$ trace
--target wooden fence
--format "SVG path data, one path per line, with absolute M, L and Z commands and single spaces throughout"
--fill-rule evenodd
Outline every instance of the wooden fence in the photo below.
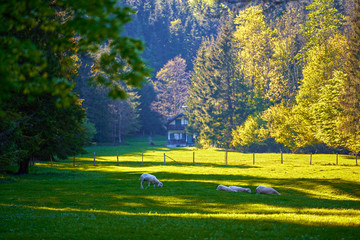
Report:
M 142 164 L 161 163 L 164 165 L 170 164 L 187 165 L 201 165 L 205 164 L 224 165 L 251 165 L 276 164 L 298 164 L 302 165 L 306 164 L 313 165 L 353 165 L 358 166 L 358 155 L 349 155 L 329 154 L 285 154 L 281 152 L 279 153 L 243 153 L 223 151 L 218 151 L 217 154 L 210 155 L 206 154 L 202 151 L 192 151 L 194 152 L 187 151 L 180 155 L 175 151 L 168 153 L 161 153 L 159 152 L 150 154 L 144 153 L 137 154 L 132 156 L 132 162 L 137 162 Z M 92 162 L 94 166 L 104 161 L 102 156 L 96 156 L 96 152 L 93 151 Z M 115 153 L 116 161 L 113 162 L 118 166 L 120 161 L 118 152 Z M 73 160 L 73 166 L 76 166 L 76 158 L 74 155 Z M 110 159 L 106 161 L 108 163 L 114 161 Z M 87 154 L 86 159 L 90 159 Z M 81 156 L 79 157 L 83 159 L 85 157 Z M 120 158 L 124 158 L 121 155 Z

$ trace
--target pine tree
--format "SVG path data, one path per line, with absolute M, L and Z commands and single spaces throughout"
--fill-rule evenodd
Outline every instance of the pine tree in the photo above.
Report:
M 214 90 L 209 80 L 212 76 L 213 68 L 209 60 L 210 52 L 213 46 L 212 45 L 213 40 L 204 38 L 202 44 L 198 51 L 196 59 L 194 63 L 194 72 L 192 73 L 191 84 L 189 87 L 189 97 L 187 102 L 188 110 L 185 112 L 189 122 L 188 128 L 189 132 L 194 133 L 198 136 L 198 142 L 203 145 L 209 145 L 214 144 L 215 140 L 214 133 L 211 122 L 213 121 L 212 118 L 213 106 L 212 99 L 214 95 Z
M 48 161 L 52 158 L 56 157 L 63 159 L 69 156 L 78 154 L 83 152 L 83 146 L 89 143 L 90 140 L 83 126 L 83 122 L 85 117 L 85 112 L 81 105 L 81 100 L 74 105 L 64 108 L 58 108 L 56 105 L 56 97 L 46 94 L 40 94 L 32 101 L 26 101 L 26 96 L 19 94 L 13 96 L 13 101 L 9 101 L 3 109 L 9 114 L 2 118 L 2 122 L 10 123 L 10 133 L 9 138 L 3 140 L 2 145 L 9 146 L 11 149 L 1 149 L 0 156 L 9 155 L 9 150 L 16 151 L 12 155 L 17 159 L 19 166 L 18 173 L 25 174 L 29 172 L 29 164 L 31 160 L 41 160 Z
M 140 99 L 140 122 L 141 128 L 140 130 L 143 135 L 147 134 L 151 135 L 156 134 L 160 134 L 164 133 L 164 128 L 161 120 L 162 116 L 158 113 L 152 110 L 151 106 L 152 102 L 156 100 L 156 97 L 154 88 L 153 83 L 149 81 L 148 83 L 144 84 L 143 88 L 139 91 Z
M 192 82 L 189 92 L 188 111 L 189 122 L 191 123 L 191 128 L 196 130 L 203 145 L 211 145 L 215 144 L 219 146 L 226 147 L 230 145 L 231 137 L 231 131 L 239 124 L 244 121 L 247 114 L 246 96 L 245 95 L 246 90 L 243 78 L 237 68 L 238 64 L 236 54 L 235 45 L 232 38 L 234 29 L 231 18 L 224 20 L 222 27 L 220 29 L 216 40 L 205 40 L 199 52 L 196 60 Z

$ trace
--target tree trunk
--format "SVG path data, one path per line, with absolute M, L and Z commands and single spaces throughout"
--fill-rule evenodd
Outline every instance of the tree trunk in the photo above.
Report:
M 25 159 L 23 159 L 23 160 L 19 162 L 19 165 L 18 174 L 27 174 L 29 173 L 29 169 L 30 157 L 29 157 Z
M 119 106 L 119 119 L 118 132 L 118 136 L 119 144 L 123 143 L 122 142 L 122 134 L 121 130 L 122 124 L 122 116 L 121 111 Z

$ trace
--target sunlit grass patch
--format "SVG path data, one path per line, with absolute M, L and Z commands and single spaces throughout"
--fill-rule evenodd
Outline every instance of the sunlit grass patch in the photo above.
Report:
M 77 156 L 73 165 L 73 157 L 65 161 L 50 163 L 38 163 L 30 169 L 30 175 L 24 176 L 0 175 L 0 239 L 64 239 L 138 239 L 142 238 L 165 239 L 314 239 L 359 239 L 360 211 L 360 187 L 359 168 L 352 164 L 327 164 L 335 159 L 336 155 L 314 155 L 312 166 L 307 161 L 308 155 L 283 154 L 283 165 L 280 161 L 280 154 L 256 154 L 253 165 L 253 154 L 228 152 L 228 161 L 225 165 L 225 150 L 198 150 L 191 148 L 172 149 L 161 146 L 150 147 L 145 140 L 138 144 L 131 142 L 127 145 L 114 147 L 98 146 L 89 149 L 89 154 Z M 163 188 L 140 189 L 139 176 L 145 172 L 152 173 L 165 184 Z M 242 186 L 251 188 L 252 194 L 216 191 L 217 184 Z M 272 186 L 282 195 L 257 195 L 255 190 L 258 185 Z M 164 153 L 175 160 L 167 159 L 164 166 Z M 95 167 L 92 160 L 94 150 L 96 154 Z M 195 164 L 192 163 L 195 151 Z M 344 162 L 346 156 L 340 156 Z

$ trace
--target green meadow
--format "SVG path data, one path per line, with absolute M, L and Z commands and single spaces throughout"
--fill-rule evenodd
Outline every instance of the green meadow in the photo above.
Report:
M 228 151 L 226 163 L 226 152 L 220 149 L 170 148 L 164 147 L 165 142 L 160 138 L 153 139 L 156 145 L 149 147 L 146 139 L 139 138 L 129 140 L 128 145 L 116 146 L 94 146 L 87 149 L 89 153 L 74 158 L 57 162 L 38 162 L 30 168 L 30 174 L 21 176 L 5 174 L 0 174 L 0 239 L 360 239 L 360 166 L 356 166 L 355 157 L 346 155 L 312 154 L 310 166 L 310 155 L 292 154 L 283 154 L 283 163 L 281 163 L 281 154 L 255 154 L 255 165 L 253 155 Z M 164 184 L 163 188 L 140 189 L 139 177 L 143 172 L 152 173 Z M 252 194 L 216 191 L 218 184 L 250 187 Z M 270 186 L 279 191 L 282 195 L 258 195 L 255 190 L 258 185 Z M 167 157 L 164 166 L 164 153 Z

